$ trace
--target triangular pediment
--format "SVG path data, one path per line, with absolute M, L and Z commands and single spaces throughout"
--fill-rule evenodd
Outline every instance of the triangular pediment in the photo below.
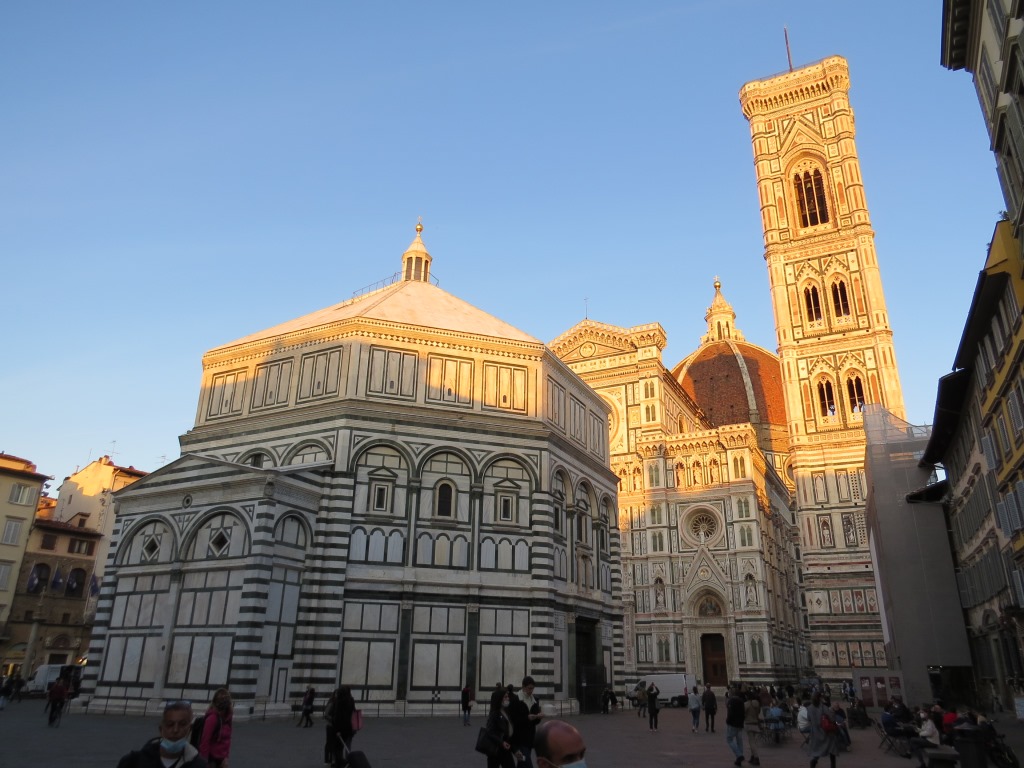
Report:
M 801 118 L 790 123 L 781 140 L 780 155 L 787 155 L 795 149 L 809 146 L 820 150 L 824 145 L 824 141 L 817 126 L 805 118 Z
M 687 592 L 691 594 L 703 589 L 709 589 L 721 593 L 725 593 L 725 576 L 721 567 L 703 544 L 698 549 L 695 557 L 684 580 L 684 586 Z
M 604 356 L 635 352 L 637 348 L 632 339 L 632 332 L 628 329 L 605 324 L 590 320 L 584 320 L 559 336 L 548 345 L 559 358 L 566 362 Z

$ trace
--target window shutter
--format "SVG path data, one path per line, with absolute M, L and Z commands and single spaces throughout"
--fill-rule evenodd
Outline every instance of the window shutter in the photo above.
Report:
M 1012 528 L 1011 533 L 1016 531 L 1024 527 L 1024 481 L 1018 481 L 1016 485 L 1016 492 L 1015 497 L 1017 512 L 1017 520 L 1011 520 L 1011 523 L 1017 523 Z
M 1013 570 L 1013 590 L 1017 606 L 1024 606 L 1024 574 L 1022 574 L 1020 570 Z
M 1005 502 L 1001 501 L 996 504 L 998 524 L 1001 530 L 1008 536 L 1011 534 L 1011 531 L 1007 515 Z
M 1009 394 L 1008 401 L 1011 418 L 1014 427 L 1017 431 L 1024 429 L 1024 416 L 1022 416 L 1021 405 L 1019 398 L 1018 391 L 1014 388 Z

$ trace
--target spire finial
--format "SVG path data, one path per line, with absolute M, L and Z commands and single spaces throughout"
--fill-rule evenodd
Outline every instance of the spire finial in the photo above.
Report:
M 714 289 L 715 287 L 716 292 L 719 292 L 721 288 L 721 283 L 719 278 L 716 274 L 713 285 Z
M 422 233 L 423 229 L 422 220 L 422 216 L 418 216 L 418 222 L 415 228 L 415 229 L 417 233 L 418 234 Z

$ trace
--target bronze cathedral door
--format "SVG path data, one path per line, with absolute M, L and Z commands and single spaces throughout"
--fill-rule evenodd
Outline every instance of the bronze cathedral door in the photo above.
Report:
M 727 686 L 728 680 L 724 637 L 720 634 L 706 634 L 701 636 L 701 650 L 703 673 L 703 681 L 706 685 L 717 686 Z

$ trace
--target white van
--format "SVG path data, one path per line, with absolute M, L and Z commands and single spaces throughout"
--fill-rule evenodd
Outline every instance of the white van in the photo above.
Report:
M 27 679 L 24 692 L 29 694 L 36 693 L 44 693 L 49 689 L 50 685 L 63 675 L 65 678 L 79 677 L 81 673 L 81 667 L 73 664 L 47 664 L 39 666 Z
M 642 688 L 647 688 L 653 682 L 659 690 L 659 702 L 663 705 L 667 704 L 674 707 L 685 707 L 688 692 L 694 688 L 697 684 L 695 676 L 687 673 L 657 673 L 647 675 L 638 681 L 627 686 L 627 696 L 635 705 L 637 692 Z

